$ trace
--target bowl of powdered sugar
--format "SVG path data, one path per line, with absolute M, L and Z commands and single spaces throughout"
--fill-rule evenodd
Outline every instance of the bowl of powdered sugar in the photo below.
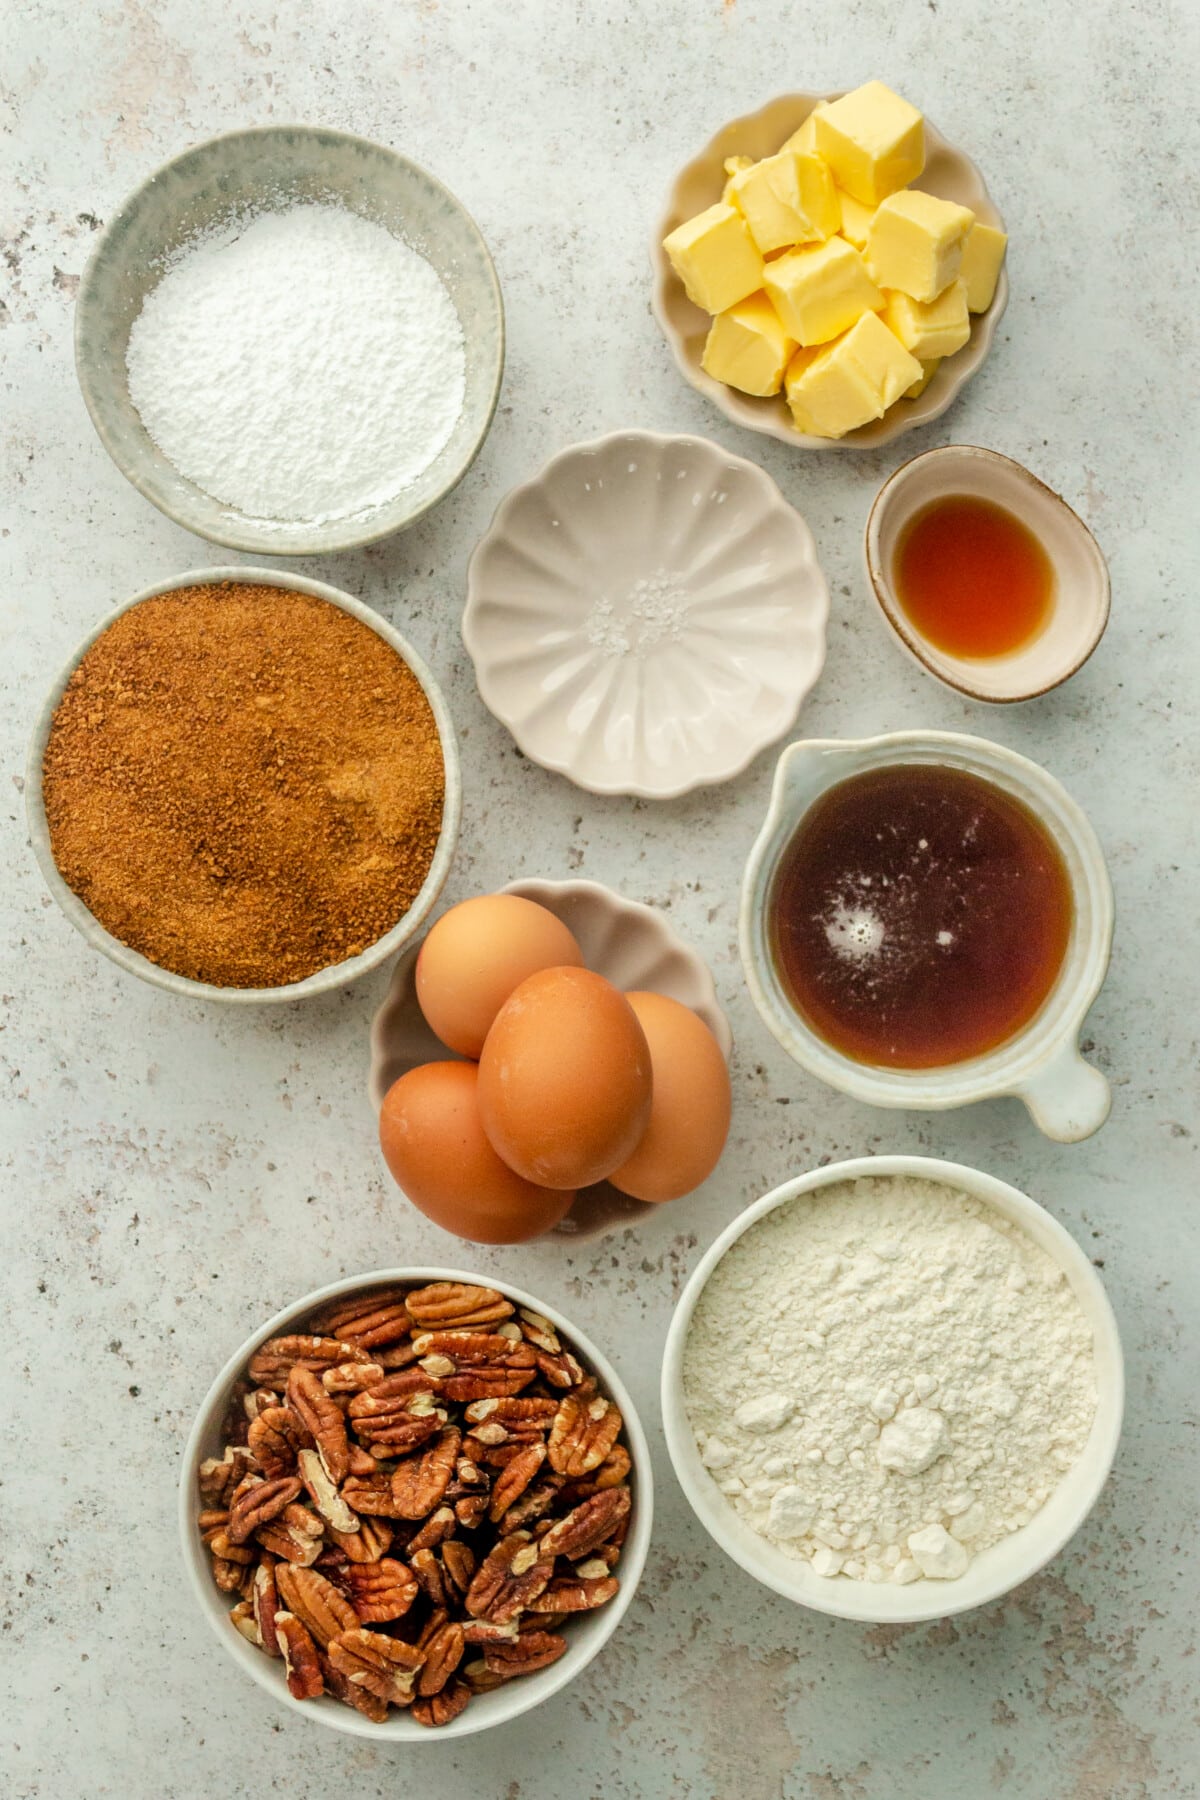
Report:
M 447 493 L 469 468 L 489 427 L 499 393 L 504 353 L 503 310 L 494 266 L 477 228 L 456 199 L 424 169 L 390 149 L 333 130 L 282 126 L 235 132 L 200 144 L 161 168 L 114 214 L 81 280 L 76 312 L 76 362 L 82 393 L 102 443 L 128 479 L 170 518 L 216 543 L 275 554 L 321 553 L 368 543 L 411 524 Z
M 1104 1487 L 1116 1451 L 1123 1410 L 1123 1364 L 1115 1319 L 1095 1269 L 1062 1226 L 1019 1190 L 969 1167 L 913 1156 L 887 1156 L 835 1164 L 785 1184 L 747 1209 L 711 1247 L 685 1288 L 671 1325 L 663 1364 L 662 1397 L 668 1448 L 685 1495 L 710 1535 L 742 1568 L 788 1599 L 829 1614 L 871 1622 L 913 1622 L 960 1612 L 995 1599 L 1038 1571 L 1080 1527 Z

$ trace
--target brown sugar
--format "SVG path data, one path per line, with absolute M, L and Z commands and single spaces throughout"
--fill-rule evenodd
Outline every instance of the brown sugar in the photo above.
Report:
M 376 632 L 329 602 L 297 592 L 241 583 L 190 586 L 147 600 L 120 616 L 87 651 L 55 711 L 43 764 L 44 802 L 55 862 L 69 886 L 110 933 L 158 965 L 191 979 L 225 987 L 271 987 L 294 982 L 366 950 L 405 915 L 426 879 L 440 835 L 445 789 L 444 761 L 433 711 L 413 671 Z

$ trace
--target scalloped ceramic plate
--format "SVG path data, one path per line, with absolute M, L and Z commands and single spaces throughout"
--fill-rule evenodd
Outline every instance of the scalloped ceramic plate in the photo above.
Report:
M 623 991 L 650 990 L 675 999 L 692 1009 L 711 1030 L 727 1062 L 732 1053 L 732 1033 L 718 1002 L 711 974 L 700 956 L 680 939 L 659 912 L 590 881 L 554 882 L 519 880 L 500 890 L 533 900 L 559 917 L 577 937 L 587 965 Z M 432 1060 L 458 1060 L 432 1033 L 417 1005 L 413 975 L 421 943 L 416 941 L 396 962 L 387 996 L 375 1016 L 370 1033 L 371 1057 L 368 1094 L 377 1115 L 390 1086 L 411 1068 Z M 582 1190 L 567 1215 L 552 1233 L 582 1242 L 631 1225 L 654 1208 L 602 1183 Z
M 481 696 L 528 757 L 590 792 L 664 799 L 730 779 L 791 728 L 823 665 L 829 598 L 810 529 L 762 470 L 704 438 L 625 431 L 562 451 L 533 481 L 508 494 L 471 559 L 463 631 Z
M 972 316 L 970 340 L 955 356 L 945 359 L 922 395 L 911 401 L 900 401 L 882 418 L 834 440 L 797 432 L 783 396 L 758 398 L 738 392 L 704 373 L 700 362 L 711 318 L 689 300 L 662 247 L 662 241 L 677 225 L 718 201 L 724 184 L 724 158 L 738 153 L 757 159 L 773 153 L 802 124 L 818 101 L 841 97 L 836 93 L 788 93 L 725 125 L 677 175 L 650 247 L 655 277 L 651 304 L 682 375 L 733 423 L 807 450 L 866 450 L 882 448 L 906 432 L 941 416 L 986 358 L 1008 299 L 1007 271 L 1002 269 L 993 302 L 986 313 Z M 984 223 L 1005 228 L 975 163 L 941 136 L 926 118 L 926 167 L 913 186 L 970 207 Z

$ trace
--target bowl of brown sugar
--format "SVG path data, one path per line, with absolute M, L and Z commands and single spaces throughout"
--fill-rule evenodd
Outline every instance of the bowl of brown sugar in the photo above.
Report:
M 448 708 L 428 668 L 404 638 L 367 606 L 331 586 L 290 574 L 237 566 L 189 573 L 139 593 L 100 622 L 57 680 L 42 710 L 30 749 L 25 790 L 32 844 L 50 891 L 86 941 L 126 970 L 175 993 L 240 1003 L 289 1000 L 342 987 L 398 952 L 420 931 L 445 882 L 460 826 L 461 788 L 454 731 Z

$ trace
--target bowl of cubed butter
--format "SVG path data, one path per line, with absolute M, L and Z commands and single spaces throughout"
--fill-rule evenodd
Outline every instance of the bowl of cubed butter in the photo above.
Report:
M 988 355 L 1008 294 L 1005 225 L 974 162 L 945 140 L 909 101 L 875 79 L 843 95 L 787 94 L 724 126 L 677 175 L 653 238 L 653 308 L 682 375 L 736 424 L 806 449 L 875 449 L 942 414 Z

